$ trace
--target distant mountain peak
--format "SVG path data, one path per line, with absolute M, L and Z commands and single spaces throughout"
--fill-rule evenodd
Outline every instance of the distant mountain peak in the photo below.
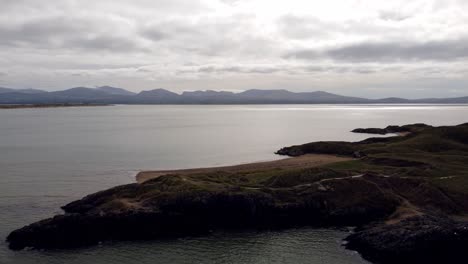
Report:
M 43 93 L 47 93 L 46 91 L 38 89 L 28 88 L 27 89 L 23 89 L 17 90 L 21 93 L 34 94 Z
M 182 94 L 182 96 L 215 96 L 230 95 L 234 95 L 234 93 L 233 92 L 225 91 L 206 90 L 197 90 L 195 91 L 184 91 Z
M 87 90 L 94 90 L 93 88 L 85 87 L 73 87 L 68 89 L 62 90 L 65 91 L 73 91 L 84 90 L 82 91 Z
M 79 99 L 92 100 L 96 98 L 107 97 L 111 95 L 107 93 L 106 92 L 97 90 L 93 88 L 83 87 L 75 87 L 61 91 L 50 92 L 49 94 L 53 95 L 54 96 L 63 97 L 73 99 Z
M 102 87 L 98 87 L 95 89 L 101 91 L 114 95 L 135 95 L 136 93 L 126 90 L 126 89 L 109 86 L 100 86 Z
M 320 91 L 315 91 L 311 93 L 326 95 L 337 95 L 329 92 L 318 90 Z
M 250 89 L 240 93 L 238 94 L 243 95 L 270 95 L 274 94 L 278 95 L 287 94 L 295 94 L 292 92 L 288 91 L 284 89 L 263 90 L 261 89 Z
M 175 93 L 165 89 L 161 88 L 157 88 L 157 89 L 142 91 L 137 95 L 156 96 L 179 96 L 179 94 Z

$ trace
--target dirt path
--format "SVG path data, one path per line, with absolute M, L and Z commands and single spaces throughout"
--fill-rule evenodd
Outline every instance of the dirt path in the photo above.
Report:
M 231 166 L 200 168 L 177 170 L 144 171 L 137 173 L 136 178 L 137 182 L 140 183 L 162 176 L 162 175 L 173 174 L 185 175 L 197 173 L 210 173 L 219 171 L 234 172 L 240 172 L 261 170 L 282 169 L 287 169 L 302 168 L 315 167 L 336 162 L 352 160 L 352 158 L 346 157 L 339 157 L 331 155 L 308 154 L 302 156 L 272 161 L 243 164 Z

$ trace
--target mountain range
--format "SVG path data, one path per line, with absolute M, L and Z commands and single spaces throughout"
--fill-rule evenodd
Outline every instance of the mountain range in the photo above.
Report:
M 224 91 L 212 91 L 214 90 L 184 92 L 179 94 L 163 89 L 156 89 L 144 91 L 136 93 L 120 88 L 105 86 L 95 88 L 77 87 L 59 91 L 49 92 L 37 89 L 13 89 L 0 87 L 0 104 L 51 104 L 58 103 L 109 104 L 414 104 L 422 103 L 441 104 L 464 104 L 468 103 L 468 97 L 442 98 L 407 99 L 395 97 L 376 99 L 371 99 L 356 97 L 344 96 L 322 91 L 306 92 L 293 92 L 285 90 L 265 90 L 253 89 L 242 92 L 236 93 Z

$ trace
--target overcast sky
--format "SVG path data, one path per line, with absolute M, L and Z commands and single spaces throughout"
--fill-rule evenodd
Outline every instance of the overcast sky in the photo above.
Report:
M 430 96 L 443 97 L 468 95 L 468 0 L 328 0 L 324 1 L 302 0 L 273 1 L 269 0 L 126 0 L 0 0 L 0 86 L 16 88 L 39 88 L 47 90 L 57 90 L 77 86 L 92 86 L 110 85 L 136 91 L 158 88 L 164 88 L 175 91 L 206 89 L 238 91 L 249 89 L 287 89 L 293 91 L 310 91 L 321 90 L 349 95 L 373 97 L 398 96 L 413 98 Z

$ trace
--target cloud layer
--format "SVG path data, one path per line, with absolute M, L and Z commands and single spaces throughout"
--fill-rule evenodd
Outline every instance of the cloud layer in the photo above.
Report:
M 242 90 L 250 88 L 304 90 L 327 90 L 351 95 L 370 96 L 455 96 L 468 94 L 468 13 L 468 2 L 463 0 L 361 1 L 357 0 L 344 1 L 332 0 L 327 1 L 205 0 L 120 0 L 116 1 L 66 0 L 50 0 L 45 3 L 33 0 L 1 0 L 0 19 L 0 85 L 20 88 L 31 87 L 53 90 L 74 86 L 111 85 L 125 87 L 135 91 L 163 87 L 178 91 L 199 89 Z

